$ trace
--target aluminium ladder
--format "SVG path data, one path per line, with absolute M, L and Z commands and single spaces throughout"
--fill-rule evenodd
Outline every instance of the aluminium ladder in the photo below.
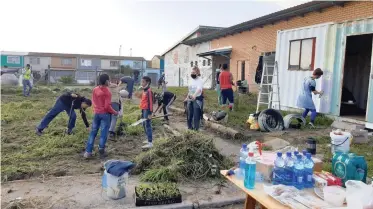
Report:
M 274 65 L 271 65 L 262 61 L 264 62 L 261 80 L 258 98 L 257 105 L 256 113 L 258 113 L 261 105 L 267 105 L 268 108 L 278 107 L 278 111 L 279 110 L 281 109 L 280 100 L 280 92 L 279 83 L 278 68 L 277 61 L 275 61 Z M 273 95 L 276 94 L 277 99 L 273 101 Z M 276 104 L 278 104 L 278 106 L 272 106 Z M 273 90 L 275 89 L 276 91 Z

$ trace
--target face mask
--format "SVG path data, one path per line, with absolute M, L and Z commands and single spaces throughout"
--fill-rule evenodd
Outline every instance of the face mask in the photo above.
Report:
M 194 74 L 191 74 L 191 77 L 194 79 L 198 76 Z

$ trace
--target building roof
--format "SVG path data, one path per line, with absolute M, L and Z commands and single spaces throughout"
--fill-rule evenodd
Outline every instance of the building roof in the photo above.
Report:
M 156 57 L 159 59 L 164 59 L 164 56 L 156 55 L 155 54 L 153 58 Z
M 205 26 L 200 25 L 184 37 L 179 41 L 176 43 L 171 47 L 165 51 L 162 55 L 163 56 L 170 51 L 175 48 L 180 44 L 185 41 L 189 38 L 194 34 L 198 32 L 202 34 L 201 37 L 206 36 L 214 32 L 219 31 L 225 28 L 221 27 Z
M 339 6 L 343 6 L 347 1 L 312 1 L 296 6 L 283 10 L 267 15 L 232 26 L 215 32 L 207 35 L 192 39 L 183 41 L 182 43 L 188 45 L 193 45 L 208 41 L 229 35 L 231 35 L 245 31 L 248 31 L 252 29 L 257 27 L 261 27 L 268 24 L 273 24 L 276 22 L 289 19 L 296 16 L 301 16 L 307 13 L 317 11 L 321 12 L 323 8 L 324 9 L 334 6 L 338 5 Z
M 120 60 L 129 60 L 144 61 L 146 60 L 142 57 L 135 57 L 121 56 L 117 56 L 99 55 L 81 54 L 73 54 L 57 53 L 53 53 L 35 52 L 30 52 L 26 55 L 30 56 L 49 57 L 57 57 L 74 58 L 78 57 L 95 58 L 105 59 Z

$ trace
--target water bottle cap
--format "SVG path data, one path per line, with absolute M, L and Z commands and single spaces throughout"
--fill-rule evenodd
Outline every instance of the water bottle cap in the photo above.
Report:
M 283 155 L 281 154 L 283 153 L 279 152 L 277 154 L 278 157 L 281 157 Z
M 299 154 L 299 152 L 298 151 L 294 151 L 294 154 L 295 156 Z
M 302 156 L 298 154 L 297 156 L 296 154 L 297 159 L 301 159 L 302 157 Z
M 307 151 L 308 150 L 304 150 L 302 151 L 303 155 L 306 155 Z
M 291 157 L 292 153 L 291 152 L 287 152 L 286 155 L 289 157 Z
M 249 157 L 253 157 L 254 155 L 254 153 L 253 152 L 249 152 L 248 155 Z
M 242 144 L 242 148 L 246 149 L 247 148 L 247 144 L 243 143 L 245 144 Z
M 311 158 L 311 153 L 306 153 L 306 157 L 309 158 Z

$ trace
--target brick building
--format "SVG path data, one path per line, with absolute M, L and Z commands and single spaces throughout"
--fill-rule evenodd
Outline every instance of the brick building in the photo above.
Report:
M 338 22 L 362 18 L 373 17 L 373 1 L 313 1 L 261 17 L 242 23 L 230 27 L 208 35 L 182 42 L 191 46 L 205 42 L 210 42 L 210 55 L 216 55 L 213 59 L 218 60 L 223 58 L 214 52 L 214 50 L 226 47 L 231 47 L 230 58 L 229 62 L 230 68 L 235 80 L 241 80 L 243 74 L 245 79 L 249 81 L 251 91 L 255 91 L 258 87 L 254 83 L 254 77 L 260 54 L 267 52 L 272 52 L 276 50 L 276 39 L 278 31 L 330 22 Z M 219 63 L 213 61 L 214 70 Z

